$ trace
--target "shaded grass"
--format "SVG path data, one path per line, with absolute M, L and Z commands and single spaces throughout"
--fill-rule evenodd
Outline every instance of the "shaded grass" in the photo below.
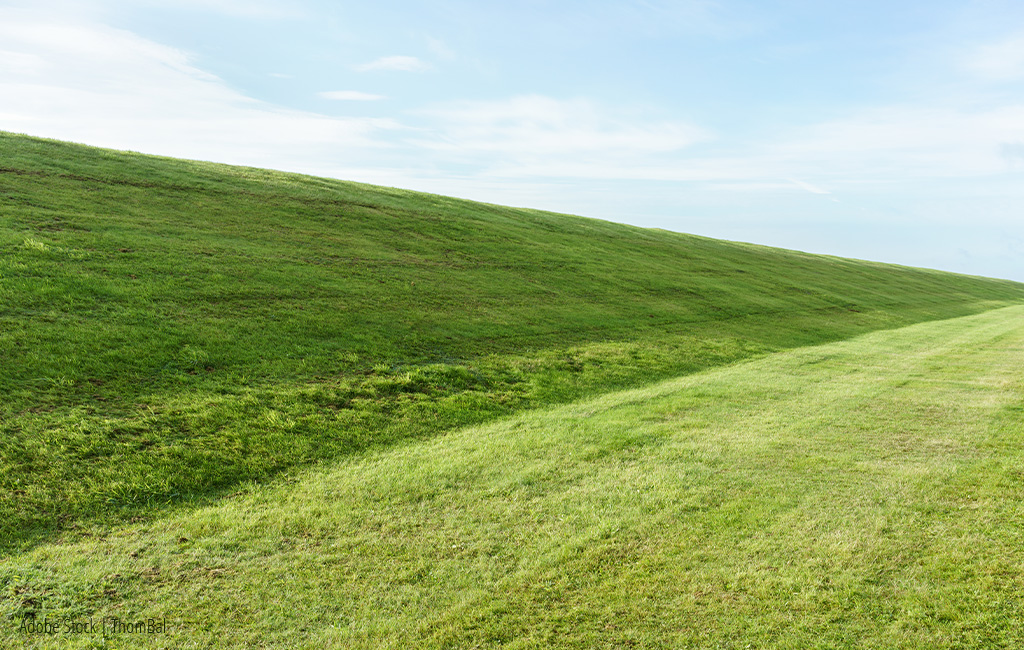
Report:
M 750 356 L 923 321 L 975 313 L 1024 299 L 1024 286 L 1010 282 L 814 255 L 398 190 L 268 171 L 143 156 L 0 133 L 0 491 L 0 552 L 26 547 L 72 527 L 115 523 L 216 499 L 248 481 L 268 479 L 280 472 L 532 408 L 727 364 Z
M 254 488 L 215 507 L 45 546 L 0 563 L 0 607 L 9 640 L 45 647 L 102 647 L 129 642 L 135 647 L 386 647 L 901 648 L 1018 647 L 1024 643 L 1021 560 L 1024 384 L 1018 371 L 1024 359 L 1024 308 L 1016 307 L 786 352 L 642 388 L 535 412 L 346 460 L 329 469 L 305 472 L 272 488 Z M 166 635 L 121 637 L 63 636 L 46 641 L 18 633 L 19 621 L 26 616 L 168 617 L 173 629 Z

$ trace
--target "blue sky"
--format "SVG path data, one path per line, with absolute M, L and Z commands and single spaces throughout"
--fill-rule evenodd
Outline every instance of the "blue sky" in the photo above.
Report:
M 341 2 L 258 0 L 83 0 L 79 2 L 0 0 L 0 129 L 135 151 L 296 171 L 590 216 L 646 226 L 818 252 L 1024 280 L 1024 3 L 999 0 L 943 1 L 678 0 L 468 2 L 464 0 Z

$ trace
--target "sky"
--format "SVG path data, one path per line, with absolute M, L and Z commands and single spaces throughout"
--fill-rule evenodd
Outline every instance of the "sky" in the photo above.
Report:
M 154 154 L 272 168 L 574 214 L 731 240 L 1024 281 L 1024 4 L 1016 0 L 868 0 L 823 2 L 819 0 L 522 0 L 502 4 L 463 0 L 398 1 L 233 0 L 0 0 L 0 130 Z

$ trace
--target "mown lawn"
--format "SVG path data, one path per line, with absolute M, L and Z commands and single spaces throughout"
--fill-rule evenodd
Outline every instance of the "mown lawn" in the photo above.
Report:
M 9 647 L 326 648 L 1018 648 L 1024 646 L 1024 445 L 1024 307 L 1018 306 L 772 354 L 653 385 L 512 416 L 420 441 L 408 441 L 293 474 L 271 486 L 246 488 L 213 507 L 109 529 L 98 527 L 0 560 L 0 637 Z M 37 637 L 18 632 L 21 621 L 31 616 L 167 620 L 169 632 L 151 635 Z

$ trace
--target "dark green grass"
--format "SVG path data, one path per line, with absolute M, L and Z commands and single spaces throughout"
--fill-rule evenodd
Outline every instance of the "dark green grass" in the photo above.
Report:
M 762 353 L 849 337 L 862 332 L 975 313 L 1024 299 L 1024 286 L 1009 282 L 814 255 L 334 180 L 115 152 L 0 133 L 0 528 L 0 550 L 35 543 L 63 529 L 146 516 L 174 504 L 194 504 L 295 467 L 543 405 L 713 367 Z

